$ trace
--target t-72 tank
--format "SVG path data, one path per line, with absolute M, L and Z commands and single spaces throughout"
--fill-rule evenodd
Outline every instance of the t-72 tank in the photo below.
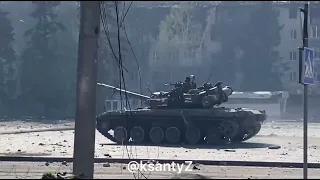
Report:
M 103 135 L 112 141 L 120 144 L 130 142 L 137 144 L 144 144 L 149 143 L 159 145 L 163 143 L 178 144 L 221 144 L 239 142 L 247 140 L 253 137 L 260 131 L 262 123 L 266 120 L 266 114 L 264 110 L 257 110 L 245 108 L 233 108 L 217 107 L 221 104 L 228 101 L 228 98 L 233 92 L 232 88 L 228 86 L 223 87 L 220 81 L 214 87 L 210 83 L 206 83 L 194 89 L 189 90 L 185 93 L 184 83 L 177 82 L 172 90 L 168 92 L 154 92 L 150 97 L 140 94 L 128 91 L 104 84 L 98 83 L 98 85 L 135 96 L 145 101 L 147 107 L 143 107 L 133 110 L 114 111 L 104 112 L 97 116 L 97 130 Z M 113 135 L 108 131 L 113 130 Z

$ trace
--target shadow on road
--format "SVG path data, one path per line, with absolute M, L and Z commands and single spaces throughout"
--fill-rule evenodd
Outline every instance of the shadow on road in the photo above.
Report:
M 125 145 L 142 146 L 154 146 L 167 147 L 171 147 L 175 148 L 180 147 L 187 149 L 248 149 L 267 148 L 272 146 L 276 146 L 278 145 L 263 143 L 244 142 L 240 143 L 238 143 L 222 145 L 208 145 L 204 144 L 196 145 L 191 145 L 181 144 L 177 145 L 165 144 L 156 145 L 152 144 L 140 144 L 128 143 Z M 109 143 L 102 143 L 99 145 L 104 146 L 118 146 L 121 144 Z

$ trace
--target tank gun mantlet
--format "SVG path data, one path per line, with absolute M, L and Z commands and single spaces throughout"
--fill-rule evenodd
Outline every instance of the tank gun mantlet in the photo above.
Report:
M 166 95 L 169 93 L 165 91 L 159 91 L 157 92 L 153 92 L 151 96 L 151 97 L 155 96 Z

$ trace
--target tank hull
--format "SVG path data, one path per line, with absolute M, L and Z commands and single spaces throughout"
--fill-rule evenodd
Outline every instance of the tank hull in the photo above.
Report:
M 229 144 L 241 142 L 249 139 L 255 136 L 260 131 L 262 123 L 266 120 L 266 115 L 264 111 L 255 110 L 243 108 L 228 108 L 218 107 L 220 108 L 204 109 L 152 109 L 146 108 L 128 111 L 118 112 L 120 111 L 105 112 L 97 116 L 97 130 L 108 139 L 119 144 L 127 143 L 142 144 L 152 144 L 156 145 L 167 144 L 188 144 L 192 145 L 203 144 Z M 113 129 L 113 134 L 109 132 Z

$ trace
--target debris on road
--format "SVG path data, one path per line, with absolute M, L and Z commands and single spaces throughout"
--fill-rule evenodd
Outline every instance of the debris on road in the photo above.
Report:
M 179 174 L 177 174 L 171 178 L 169 179 L 213 179 L 211 178 L 203 175 L 197 174 L 181 173 Z
M 106 157 L 110 157 L 111 159 L 111 155 L 107 153 L 103 155 Z
M 268 149 L 280 149 L 282 147 L 280 146 L 269 146 Z
M 105 163 L 104 162 L 103 167 L 110 167 L 110 165 L 107 161 L 107 163 Z
M 41 179 L 85 179 L 85 178 L 84 174 L 81 174 L 77 176 L 75 175 L 70 175 L 68 176 L 66 172 L 62 173 L 58 173 L 60 172 L 56 173 L 58 174 L 48 173 L 43 174 L 43 175 Z
M 230 152 L 236 152 L 236 150 L 231 150 L 227 149 L 223 151 Z

